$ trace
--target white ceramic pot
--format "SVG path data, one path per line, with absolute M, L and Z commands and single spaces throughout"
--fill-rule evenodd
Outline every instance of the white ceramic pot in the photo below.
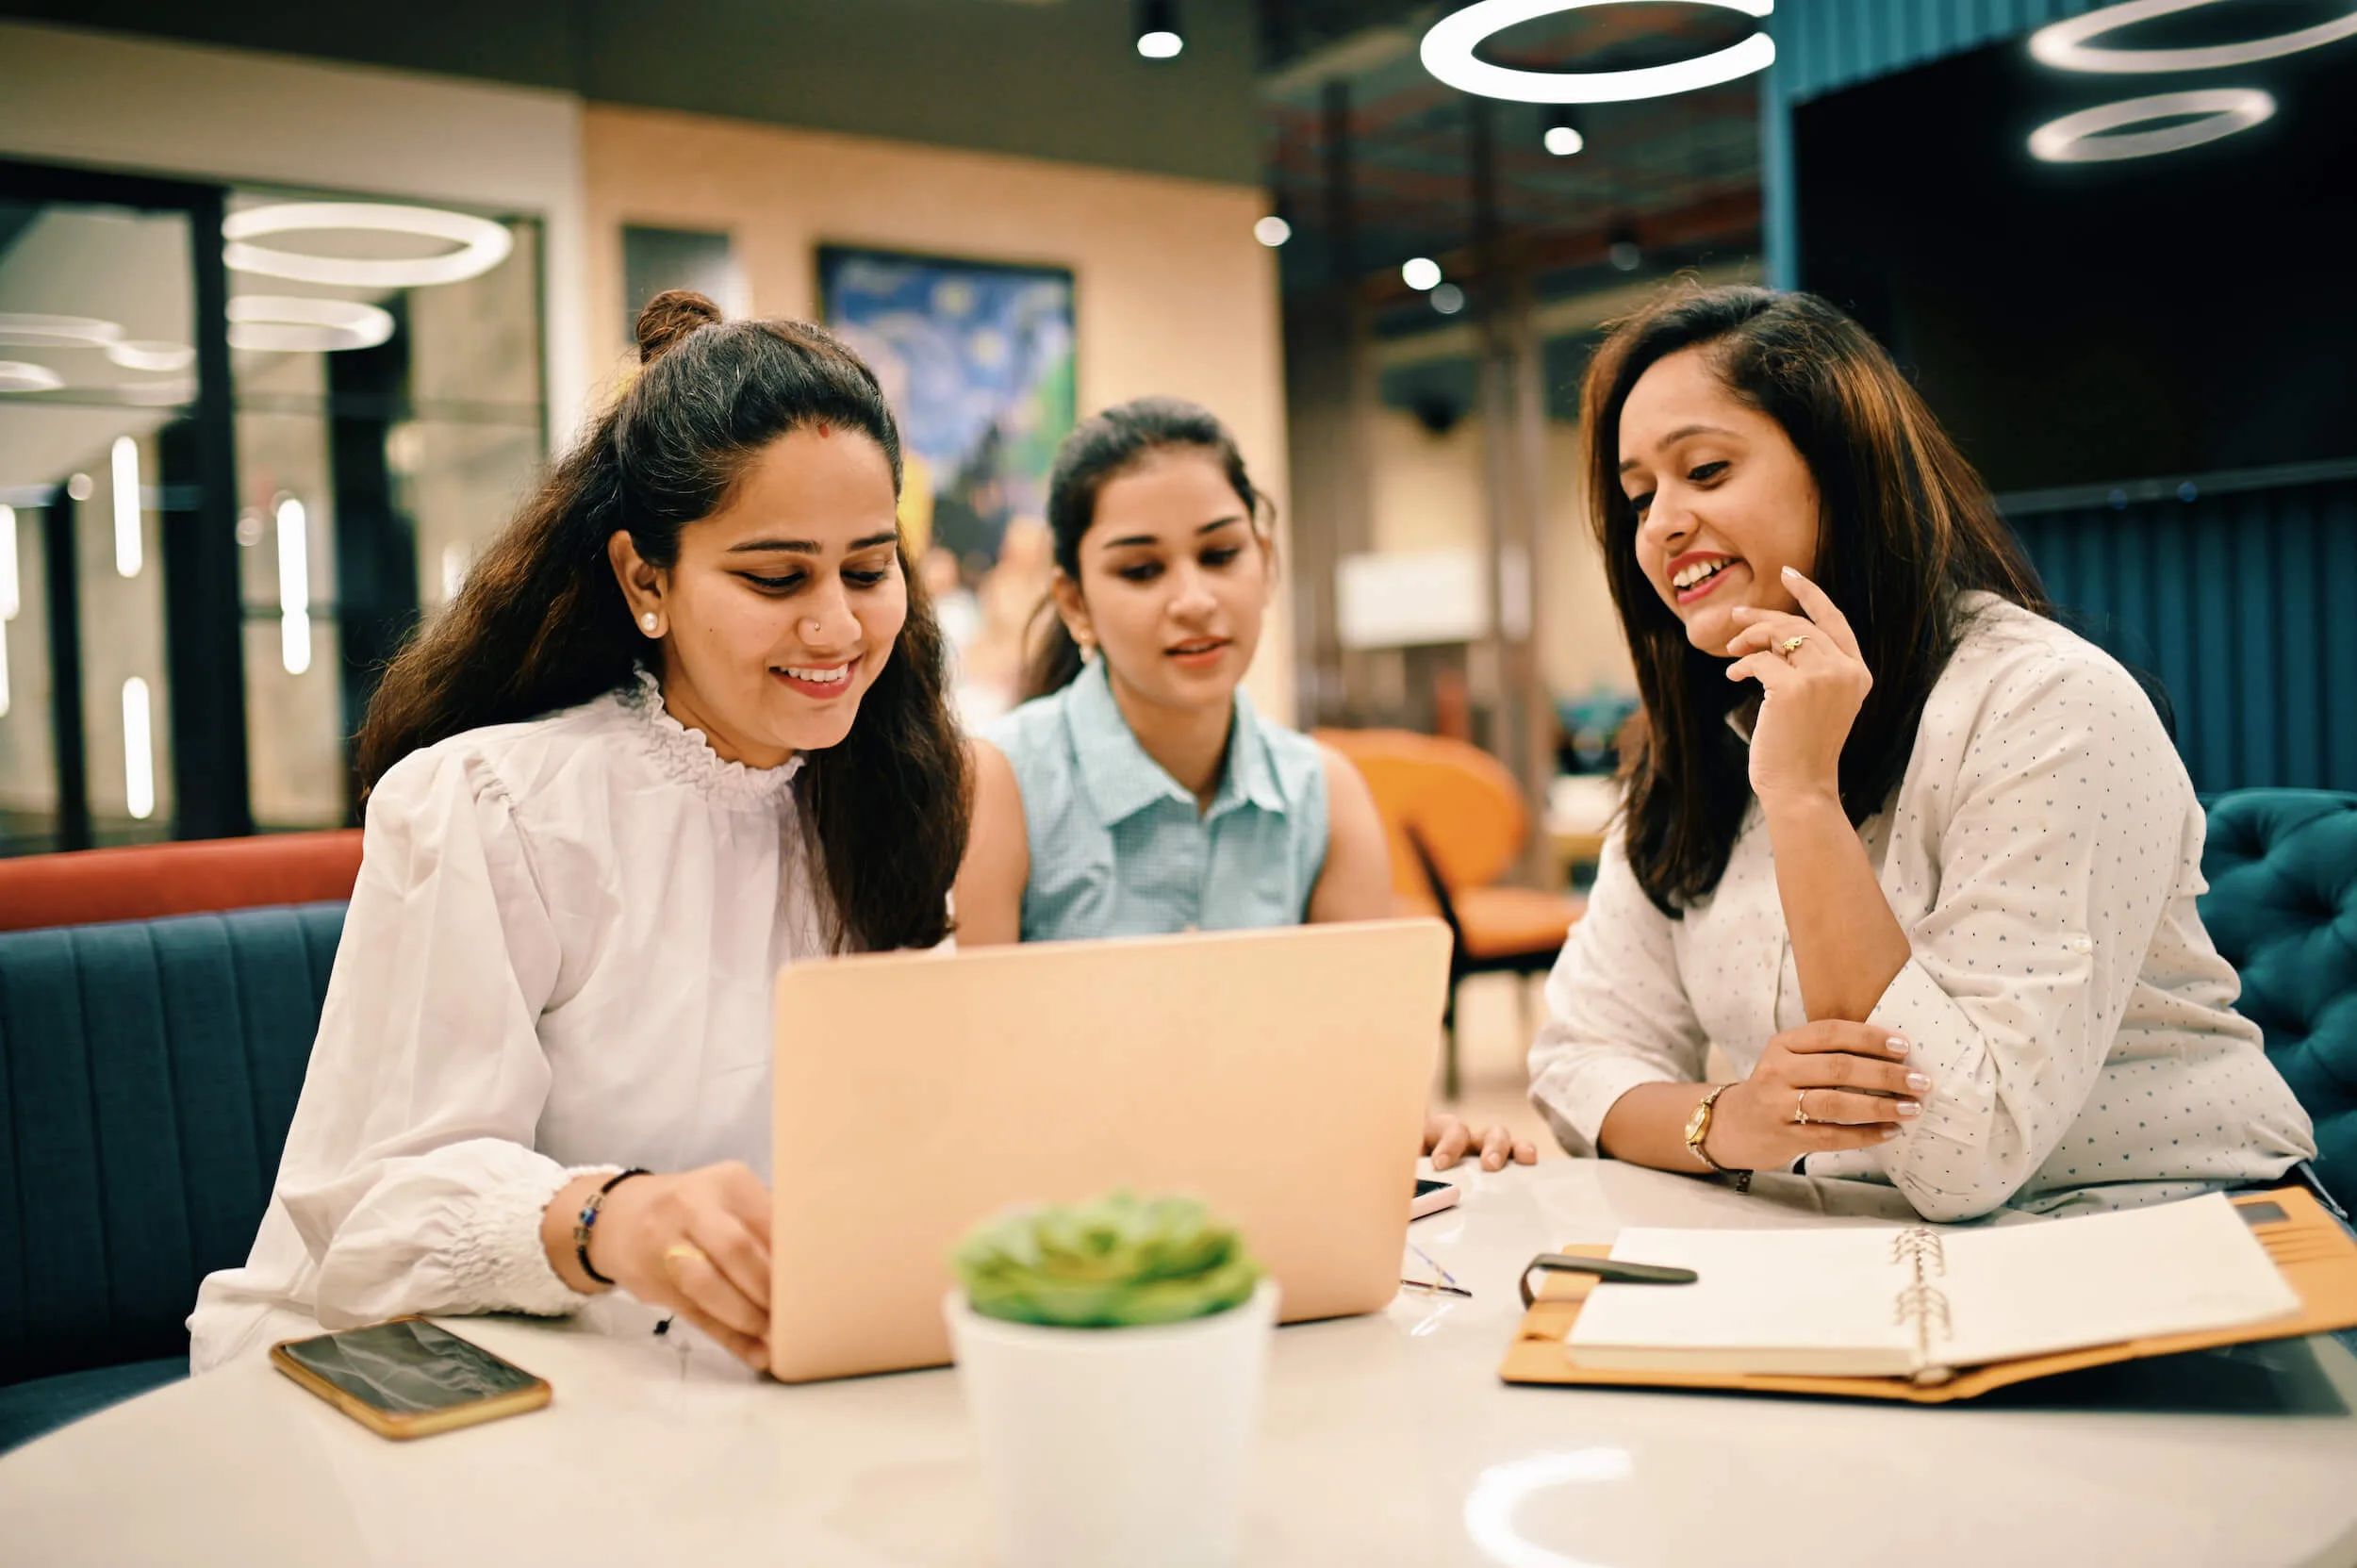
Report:
M 1233 1561 L 1268 1346 L 1277 1312 L 1278 1287 L 1265 1279 L 1249 1300 L 1223 1313 L 1174 1325 L 1113 1329 L 1066 1329 L 1017 1324 L 977 1315 L 956 1291 L 944 1303 L 960 1379 L 975 1428 L 1007 1562 L 1025 1568 L 1201 1568 Z

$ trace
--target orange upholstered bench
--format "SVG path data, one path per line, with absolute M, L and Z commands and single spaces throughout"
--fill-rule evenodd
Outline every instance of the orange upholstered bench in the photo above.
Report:
M 0 931 L 87 924 L 277 904 L 300 904 L 350 899 L 360 865 L 362 834 L 357 829 L 118 848 L 0 859 Z

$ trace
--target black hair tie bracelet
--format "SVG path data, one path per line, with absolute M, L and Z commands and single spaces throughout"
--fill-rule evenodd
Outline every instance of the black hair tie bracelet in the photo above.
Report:
M 615 1280 L 602 1274 L 591 1263 L 588 1249 L 590 1239 L 607 1196 L 624 1180 L 651 1173 L 642 1167 L 631 1167 L 611 1177 L 587 1197 L 576 1220 L 573 1232 L 577 1260 L 583 1272 L 595 1282 L 609 1287 L 616 1285 Z

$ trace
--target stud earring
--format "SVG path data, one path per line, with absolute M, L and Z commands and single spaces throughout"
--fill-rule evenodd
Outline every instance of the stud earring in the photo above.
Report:
M 648 635 L 652 636 L 657 634 L 659 622 L 656 613 L 651 611 L 643 613 L 638 619 L 640 626 Z

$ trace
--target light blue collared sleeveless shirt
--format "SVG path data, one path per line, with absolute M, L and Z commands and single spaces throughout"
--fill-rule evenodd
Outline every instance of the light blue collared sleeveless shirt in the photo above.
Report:
M 1324 754 L 1309 736 L 1258 719 L 1246 692 L 1238 689 L 1224 776 L 1209 810 L 1144 751 L 1116 704 L 1101 657 L 1064 689 L 1029 702 L 987 726 L 981 734 L 1007 757 L 1021 788 L 1030 870 L 1021 909 L 1021 939 L 1027 941 L 1170 933 L 1189 930 L 1252 929 L 1301 924 L 1326 857 L 1329 832 Z

